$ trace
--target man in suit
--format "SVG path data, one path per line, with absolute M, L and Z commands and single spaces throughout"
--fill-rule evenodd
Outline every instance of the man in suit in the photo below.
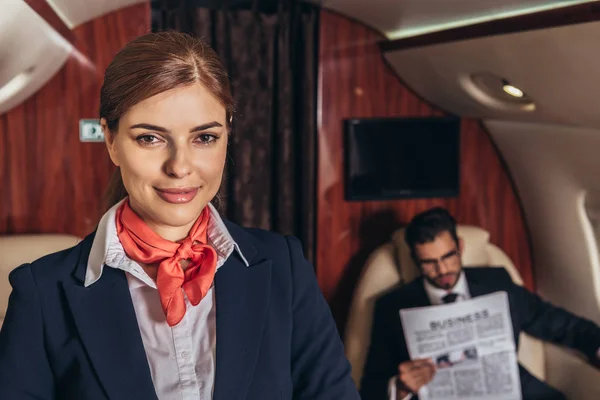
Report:
M 505 269 L 487 267 L 462 269 L 461 254 L 464 246 L 461 238 L 457 236 L 455 219 L 444 208 L 434 208 L 414 217 L 406 228 L 405 239 L 411 251 L 411 255 L 421 271 L 422 276 L 382 297 L 376 304 L 370 346 L 361 383 L 361 395 L 364 400 L 403 399 L 415 398 L 420 388 L 432 380 L 436 372 L 436 367 L 432 360 L 410 360 L 399 315 L 399 310 L 462 301 L 475 297 L 500 291 L 506 292 L 508 296 L 515 341 L 518 347 L 519 332 L 523 331 L 535 337 L 577 350 L 590 359 L 597 362 L 600 345 L 600 328 L 595 324 L 548 303 L 526 289 L 515 284 Z M 522 392 L 524 400 L 565 400 L 563 394 L 531 375 L 526 369 L 519 365 Z

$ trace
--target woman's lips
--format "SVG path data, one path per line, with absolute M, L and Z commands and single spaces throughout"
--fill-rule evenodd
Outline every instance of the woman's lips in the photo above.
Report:
M 194 199 L 198 192 L 199 188 L 195 187 L 196 188 L 169 188 L 163 189 L 155 188 L 157 193 L 164 201 L 175 204 L 184 204 L 189 202 Z

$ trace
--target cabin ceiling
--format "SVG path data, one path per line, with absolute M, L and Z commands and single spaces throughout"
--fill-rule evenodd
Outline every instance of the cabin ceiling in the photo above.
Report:
M 422 0 L 344 0 L 306 0 L 352 18 L 376 29 L 391 39 L 401 38 L 502 18 L 531 13 L 587 2 L 592 0 Z M 95 0 L 91 1 L 71 0 L 46 0 L 68 27 L 72 28 L 109 12 L 147 0 Z M 199 4 L 205 3 L 215 5 L 215 0 L 194 0 Z M 235 4 L 252 1 L 250 0 L 230 0 L 229 4 Z M 261 0 L 271 4 L 279 0 Z
M 567 123 L 574 119 L 585 125 L 600 126 L 600 118 L 590 111 L 583 110 L 580 106 L 593 100 L 592 86 L 587 84 L 587 75 L 599 70 L 600 60 L 594 57 L 599 32 L 597 27 L 568 26 L 547 32 L 539 31 L 519 33 L 393 52 L 386 55 L 399 76 L 413 89 L 432 103 L 456 114 L 483 117 L 546 120 Z M 480 22 L 589 2 L 589 0 L 370 0 L 307 0 L 364 23 L 383 33 L 390 39 L 407 37 Z M 522 83 L 540 106 L 534 114 L 492 112 L 473 101 L 456 83 L 457 76 L 474 71 L 493 71 L 511 80 Z M 45 0 L 70 29 L 115 10 L 148 0 Z M 44 57 L 30 49 L 9 51 L 14 46 L 8 45 L 2 48 L 4 60 L 11 60 L 10 64 L 0 64 L 0 87 L 36 63 L 43 64 Z M 27 34 L 25 27 L 44 30 L 45 34 L 35 36 L 52 38 L 54 43 L 60 42 L 51 27 L 37 19 L 34 24 L 21 16 L 27 14 L 21 11 L 19 18 L 0 18 L 0 33 L 6 38 Z M 5 111 L 33 93 L 66 58 L 63 45 L 58 45 L 53 53 L 48 50 L 45 57 L 57 61 L 34 81 L 35 85 L 31 85 L 18 96 L 0 103 L 0 111 Z M 25 0 L 8 0 L 3 5 L 4 16 L 12 15 L 16 9 L 28 8 Z M 562 108 L 560 103 L 568 96 L 577 98 Z M 193 0 L 198 4 L 215 4 L 215 0 Z M 248 3 L 252 0 L 230 0 L 230 4 Z M 561 97 L 555 96 L 556 88 L 560 89 Z M 273 3 L 280 0 L 260 0 Z M 573 58 L 582 61 L 573 64 Z M 551 87 L 545 82 L 554 82 Z M 545 71 L 538 71 L 542 65 Z
M 600 41 L 600 21 L 581 24 L 487 37 L 387 52 L 385 56 L 392 67 L 407 85 L 428 101 L 453 114 L 484 119 L 488 118 L 560 124 L 600 128 L 600 114 L 597 109 L 598 87 L 600 80 L 600 53 L 597 48 Z M 475 74 L 491 74 L 504 79 L 523 90 L 535 104 L 535 110 L 526 110 L 492 107 L 471 94 L 470 77 Z
M 90 0 L 86 1 L 78 0 L 46 0 L 49 5 L 53 8 L 56 13 L 70 29 L 88 21 L 115 10 L 148 0 Z
M 59 71 L 71 52 L 72 46 L 38 15 L 22 1 L 10 0 L 2 4 L 0 15 L 0 115 L 17 105 L 33 94 L 49 80 L 55 73 Z
M 504 18 L 589 2 L 589 0 L 368 0 L 322 0 L 321 5 L 326 8 L 330 9 L 364 23 L 383 33 L 389 39 L 398 39 L 463 26 Z

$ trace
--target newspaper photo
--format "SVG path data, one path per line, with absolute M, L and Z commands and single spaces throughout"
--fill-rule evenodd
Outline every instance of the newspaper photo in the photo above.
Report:
M 443 305 L 399 310 L 408 349 L 411 359 L 431 358 L 436 365 L 436 372 L 432 381 L 418 392 L 420 400 L 440 399 L 449 400 L 457 399 L 484 400 L 521 400 L 521 394 L 517 355 L 507 294 L 503 291 L 464 301 Z

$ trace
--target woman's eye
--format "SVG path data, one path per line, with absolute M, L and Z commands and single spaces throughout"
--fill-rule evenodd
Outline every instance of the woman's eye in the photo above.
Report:
M 160 142 L 159 138 L 154 135 L 150 135 L 146 134 L 147 135 L 142 135 L 137 137 L 136 139 L 140 144 L 145 145 L 150 145 L 155 144 Z
M 211 134 L 199 134 L 197 138 L 198 141 L 203 144 L 210 144 L 215 141 L 216 141 L 217 137 Z

